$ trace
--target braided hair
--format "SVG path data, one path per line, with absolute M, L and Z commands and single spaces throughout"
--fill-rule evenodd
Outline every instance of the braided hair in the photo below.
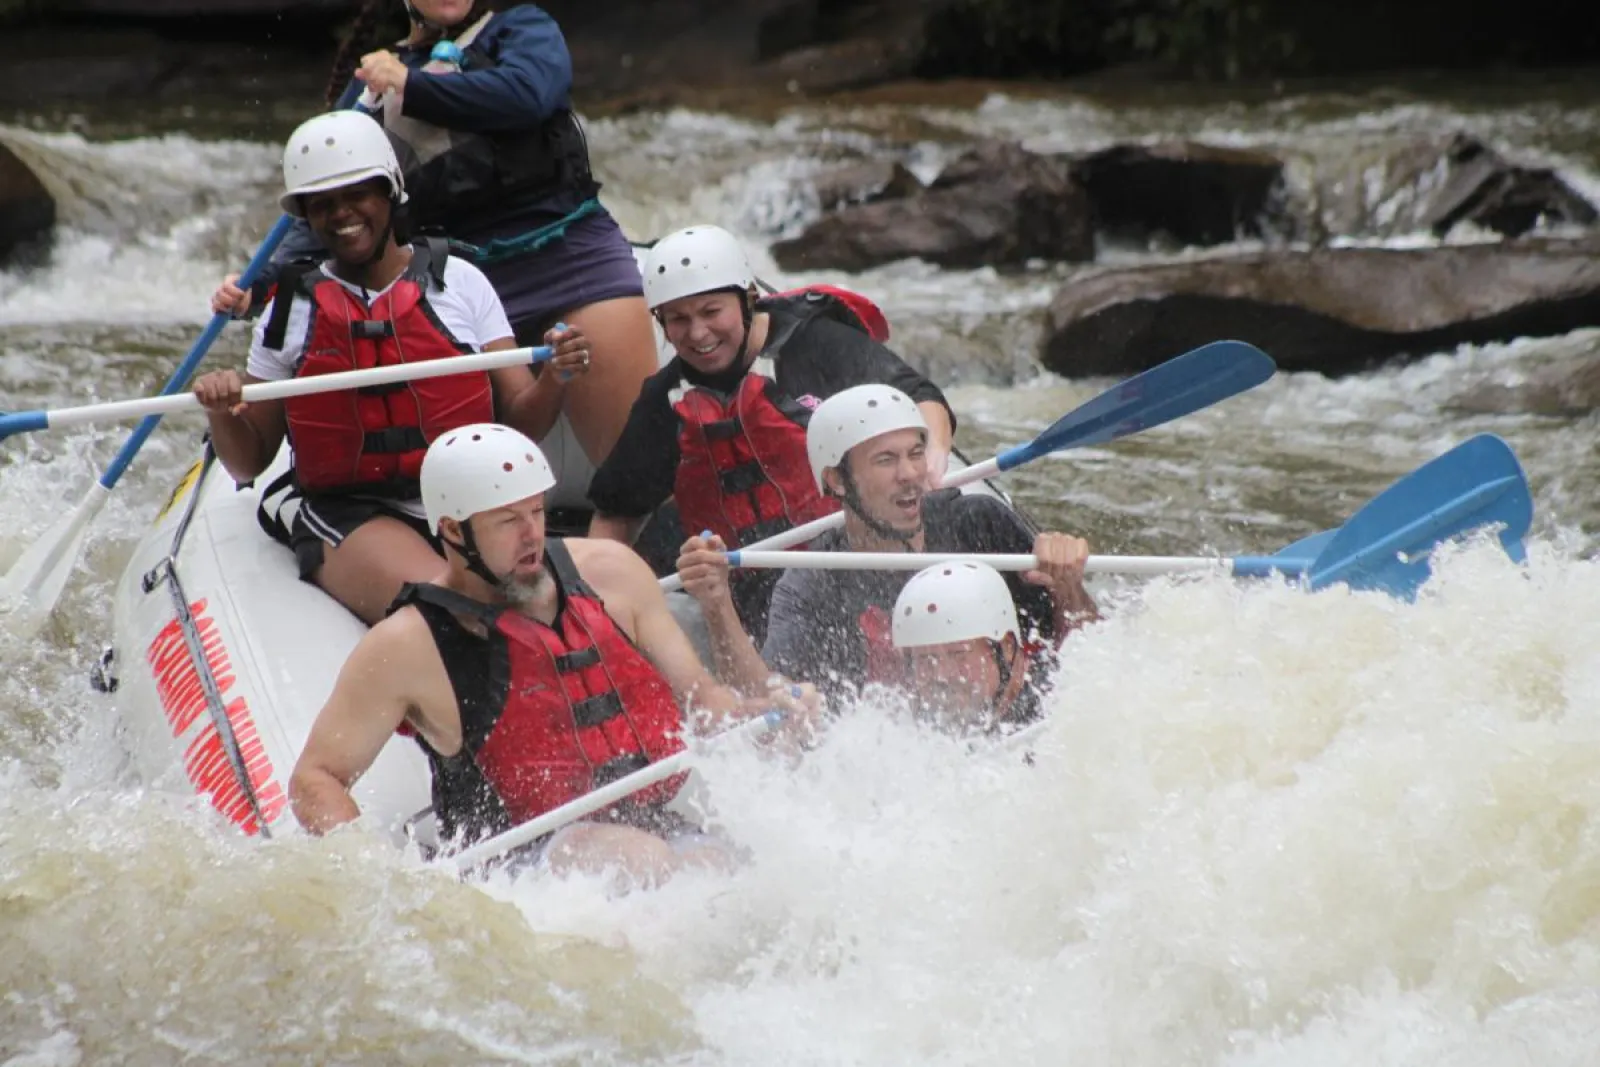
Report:
M 325 106 L 332 108 L 341 96 L 358 66 L 360 57 L 378 37 L 378 32 L 386 10 L 390 7 L 391 0 L 365 0 L 339 46 L 325 91 Z

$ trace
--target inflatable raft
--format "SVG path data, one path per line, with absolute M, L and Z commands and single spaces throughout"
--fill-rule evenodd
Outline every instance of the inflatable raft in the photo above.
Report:
M 172 489 L 121 575 L 113 602 L 113 642 L 96 673 L 100 688 L 113 692 L 121 728 L 136 771 L 148 786 L 206 797 L 219 814 L 248 834 L 265 834 L 294 825 L 288 801 L 289 778 L 315 718 L 329 695 L 341 666 L 366 629 L 356 617 L 313 585 L 299 580 L 292 552 L 266 534 L 257 519 L 258 490 L 240 486 L 208 455 L 194 463 Z M 428 765 L 415 741 L 396 735 L 352 791 L 365 816 L 398 840 L 433 836 L 425 814 L 431 802 Z M 581 494 L 593 472 L 563 419 L 544 444 L 560 480 L 551 507 L 587 508 Z M 705 656 L 704 628 L 693 600 L 679 592 L 668 597 L 675 615 Z M 288 467 L 288 446 L 256 484 L 267 487 Z M 997 493 L 981 482 L 966 491 Z

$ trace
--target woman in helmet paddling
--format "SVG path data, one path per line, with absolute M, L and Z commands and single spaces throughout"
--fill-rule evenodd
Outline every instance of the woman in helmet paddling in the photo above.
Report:
M 644 269 L 646 298 L 677 354 L 673 360 L 645 383 L 616 451 L 597 472 L 589 489 L 596 511 L 590 534 L 631 542 L 645 518 L 670 496 L 675 496 L 684 531 L 712 530 L 728 548 L 748 545 L 838 509 L 838 503 L 818 491 L 806 459 L 806 426 L 816 406 L 839 391 L 868 381 L 893 384 L 914 401 L 926 420 L 930 478 L 943 475 L 955 422 L 941 391 L 868 333 L 868 328 L 829 296 L 811 293 L 760 300 L 753 271 L 740 244 L 730 233 L 715 226 L 696 226 L 665 237 L 652 248 Z M 746 630 L 761 634 L 775 573 L 742 573 L 734 579 L 733 599 Z
M 557 346 L 553 372 L 536 380 L 525 366 L 443 377 L 378 390 L 337 393 L 245 405 L 240 396 L 244 384 L 516 347 L 503 308 L 483 274 L 434 243 L 406 245 L 397 240 L 396 212 L 405 201 L 404 180 L 388 139 L 373 119 L 351 111 L 313 117 L 294 132 L 284 150 L 284 211 L 305 219 L 332 257 L 310 270 L 280 274 L 276 294 L 256 327 L 245 372 L 217 371 L 198 378 L 193 390 L 208 412 L 212 443 L 219 459 L 238 482 L 252 481 L 268 467 L 288 434 L 295 449 L 293 479 L 303 500 L 283 532 L 296 554 L 301 577 L 314 582 L 368 623 L 376 621 L 405 582 L 425 579 L 443 566 L 424 520 L 416 482 L 426 447 L 438 435 L 463 424 L 501 419 L 537 438 L 558 416 L 560 377 L 581 375 L 590 364 L 587 341 L 580 331 L 550 332 L 545 342 Z M 238 308 L 219 293 L 217 311 Z
M 1034 553 L 1039 569 L 1003 579 L 1025 626 L 1023 637 L 1052 649 L 1074 628 L 1099 616 L 1095 603 L 1081 582 L 1089 545 L 1082 539 L 1055 532 L 1037 533 L 1007 505 L 988 495 L 927 490 L 930 431 L 919 405 L 890 385 L 861 385 L 834 394 L 812 413 L 807 431 L 808 471 L 819 491 L 844 509 L 844 526 L 818 537 L 811 547 L 819 551 L 981 553 Z M 736 686 L 765 677 L 770 671 L 817 680 L 832 697 L 846 699 L 867 683 L 912 684 L 904 658 L 894 649 L 889 611 L 908 579 L 904 572 L 807 569 L 782 572 L 772 595 L 764 640 L 757 646 L 738 627 L 721 540 L 691 537 L 678 561 L 685 588 L 698 600 L 708 625 L 718 674 Z

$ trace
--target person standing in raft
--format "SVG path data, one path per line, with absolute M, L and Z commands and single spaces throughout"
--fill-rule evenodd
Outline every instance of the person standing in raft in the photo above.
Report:
M 712 530 L 727 547 L 746 546 L 837 510 L 839 502 L 819 492 L 806 461 L 806 426 L 817 405 L 841 390 L 866 382 L 892 383 L 916 401 L 928 425 L 925 462 L 928 478 L 942 479 L 956 422 L 941 391 L 868 333 L 869 324 L 838 296 L 813 290 L 759 299 L 755 276 L 742 247 L 729 232 L 714 226 L 696 226 L 665 237 L 652 248 L 645 266 L 645 296 L 676 352 L 675 358 L 644 384 L 616 452 L 596 473 L 588 491 L 596 510 L 589 534 L 632 543 L 644 519 L 670 496 L 675 496 L 684 531 Z M 733 600 L 745 629 L 758 635 L 765 632 L 767 608 L 776 573 L 743 572 L 733 578 Z M 867 315 L 883 330 L 881 314 L 871 307 Z
M 591 373 L 566 385 L 560 404 L 591 464 L 598 465 L 611 453 L 643 382 L 660 364 L 633 249 L 599 199 L 585 136 L 570 102 L 573 73 L 565 38 L 550 15 L 534 4 L 454 0 L 402 0 L 412 28 L 399 47 L 369 51 L 379 15 L 396 0 L 366 0 L 336 59 L 327 92 L 330 105 L 345 91 L 351 74 L 381 100 L 381 121 L 399 146 L 418 232 L 446 235 L 456 251 L 482 268 L 502 300 L 519 343 L 532 346 L 557 322 L 571 323 L 586 335 L 595 357 Z
M 284 156 L 284 211 L 306 220 L 333 257 L 305 272 L 286 271 L 255 330 L 245 374 L 226 369 L 197 378 L 192 390 L 207 410 L 213 449 L 235 480 L 248 483 L 268 468 L 287 434 L 294 448 L 293 481 L 303 498 L 291 522 L 276 532 L 294 549 L 300 572 L 369 624 L 378 620 L 405 582 L 426 579 L 442 569 L 418 495 L 417 477 L 428 442 L 455 426 L 501 418 L 535 437 L 548 430 L 560 411 L 560 379 L 583 374 L 591 364 L 587 340 L 579 330 L 552 331 L 544 340 L 557 348 L 552 370 L 537 379 L 523 365 L 366 390 L 243 404 L 240 390 L 247 384 L 516 347 L 502 306 L 482 273 L 433 242 L 403 245 L 405 183 L 388 139 L 373 118 L 347 111 L 318 116 L 301 125 L 287 141 Z M 235 289 L 212 298 L 217 312 L 241 312 L 246 295 Z
M 812 545 L 818 551 L 981 553 L 1031 553 L 1039 557 L 1039 569 L 1004 579 L 1031 643 L 1032 667 L 1045 672 L 1052 651 L 1071 630 L 1098 617 L 1097 605 L 1082 585 L 1088 542 L 1059 532 L 1034 533 L 1019 515 L 997 498 L 950 489 L 928 493 L 928 429 L 919 406 L 891 386 L 863 385 L 833 395 L 813 412 L 807 432 L 808 461 L 817 486 L 844 509 L 844 528 L 821 535 Z M 774 671 L 817 680 L 831 700 L 849 699 L 870 682 L 918 689 L 892 639 L 889 611 L 909 578 L 899 571 L 796 569 L 779 572 L 761 652 L 741 628 L 728 586 L 729 568 L 721 539 L 690 537 L 677 564 L 686 590 L 697 599 L 708 626 L 718 675 L 736 685 L 750 684 Z
M 315 723 L 289 783 L 293 811 L 304 828 L 319 834 L 360 815 L 349 791 L 397 729 L 415 736 L 432 768 L 434 810 L 448 839 L 464 844 L 509 829 L 680 750 L 687 709 L 697 731 L 716 729 L 780 705 L 790 711 L 781 730 L 792 740 L 806 738 L 817 717 L 816 692 L 809 687 L 758 688 L 759 699 L 745 700 L 710 677 L 674 620 L 650 568 L 627 547 L 607 540 L 545 538 L 544 497 L 556 481 L 543 455 L 529 438 L 501 425 L 479 425 L 453 430 L 430 445 L 420 476 L 428 520 L 446 548 L 449 568 L 437 584 L 407 586 L 391 615 L 368 632 L 348 659 Z M 727 865 L 728 855 L 664 810 L 680 782 L 671 779 L 541 842 L 542 857 L 555 871 L 619 868 L 648 884 L 686 865 Z

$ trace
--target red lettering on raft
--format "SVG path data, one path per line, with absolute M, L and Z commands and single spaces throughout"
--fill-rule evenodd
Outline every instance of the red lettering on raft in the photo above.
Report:
M 206 720 L 184 754 L 184 766 L 190 780 L 199 793 L 209 796 L 215 809 L 250 835 L 261 830 L 231 765 L 214 720 L 207 713 L 207 702 L 200 674 L 191 660 L 179 621 L 173 620 L 159 633 L 148 649 L 147 658 L 153 672 L 158 696 L 175 738 L 180 738 L 204 715 Z M 225 702 L 225 710 L 262 815 L 270 823 L 281 813 L 286 803 L 286 794 L 278 781 L 244 697 L 226 698 L 235 681 L 229 656 L 215 622 L 204 614 L 208 602 L 199 599 L 189 607 L 209 669 Z

